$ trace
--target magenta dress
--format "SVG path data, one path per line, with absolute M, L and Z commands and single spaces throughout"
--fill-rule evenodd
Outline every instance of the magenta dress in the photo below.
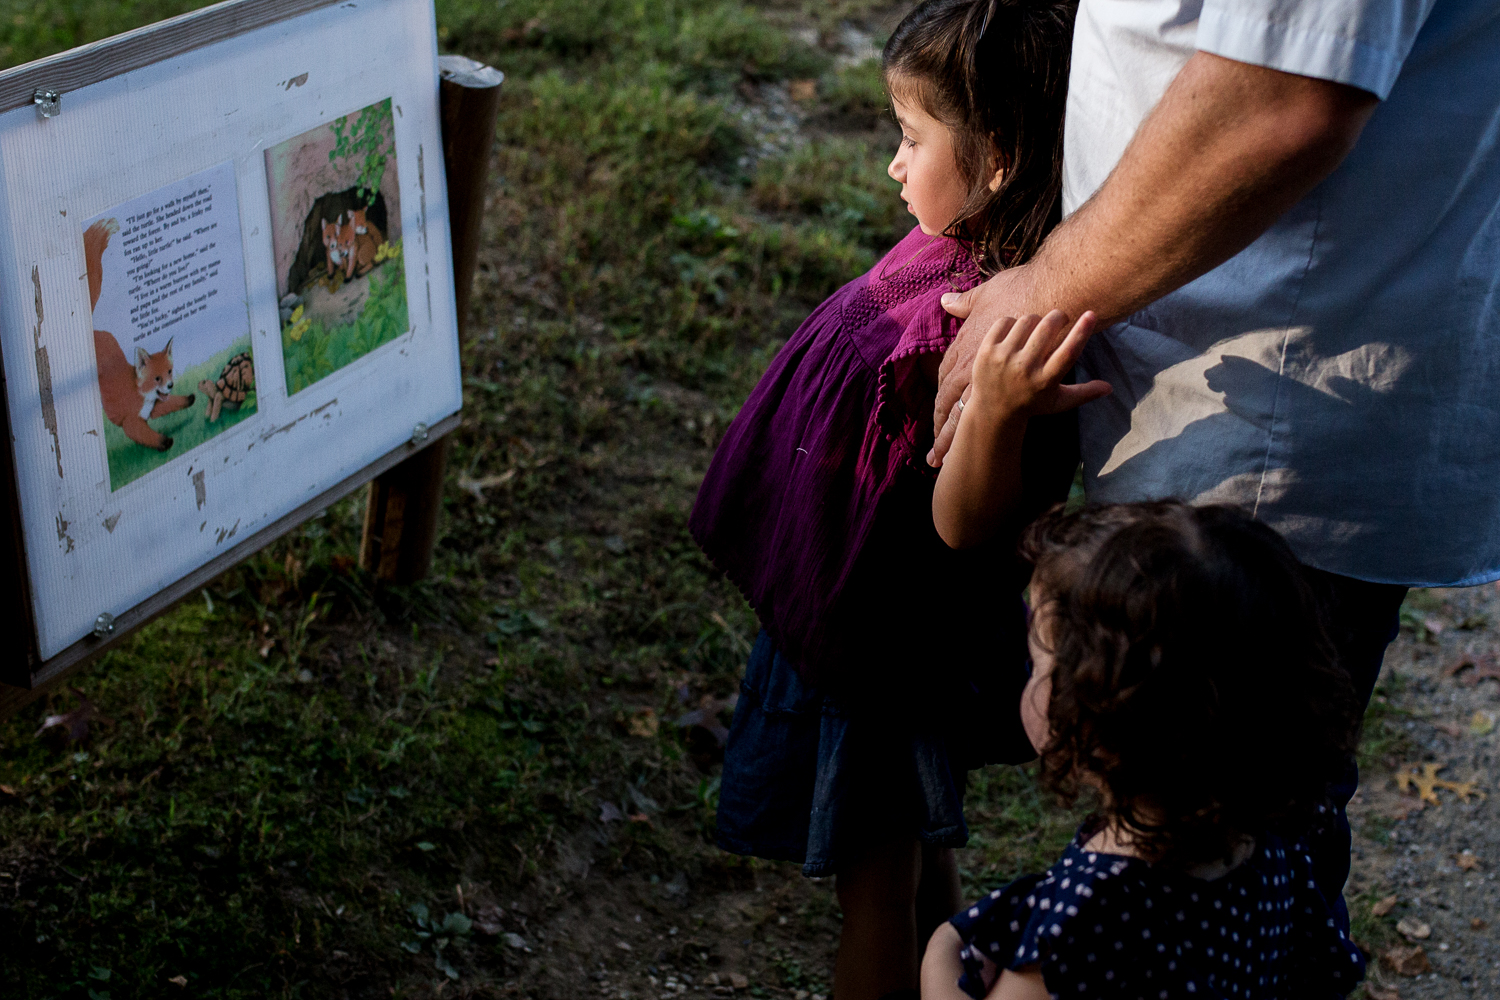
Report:
M 947 549 L 931 524 L 933 472 L 926 464 L 935 387 L 922 370 L 923 357 L 940 357 L 960 325 L 940 307 L 942 293 L 970 288 L 979 277 L 963 244 L 914 229 L 874 269 L 843 287 L 815 310 L 781 349 L 727 431 L 701 486 L 689 526 L 697 542 L 755 608 L 765 633 L 750 664 L 726 754 L 719 820 L 719 843 L 739 852 L 804 861 L 808 874 L 827 874 L 850 846 L 849 830 L 910 823 L 930 843 L 962 843 L 961 786 L 964 769 L 989 761 L 1031 757 L 1015 708 L 1027 675 L 1022 590 L 1028 575 L 1014 555 L 1014 538 L 962 553 Z M 1077 462 L 1076 423 L 1066 418 L 1034 422 L 1028 431 L 1023 479 L 1027 507 L 1035 513 L 1065 496 Z

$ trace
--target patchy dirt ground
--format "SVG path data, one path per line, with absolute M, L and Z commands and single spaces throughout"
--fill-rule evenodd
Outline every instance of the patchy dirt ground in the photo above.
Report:
M 1500 996 L 1500 767 L 1500 665 L 1500 587 L 1489 585 L 1472 589 L 1417 592 L 1407 602 L 1404 631 L 1387 656 L 1366 743 L 1379 757 L 1365 772 L 1351 815 L 1355 834 L 1353 873 L 1347 895 L 1363 942 L 1383 956 L 1372 980 L 1372 996 L 1439 999 Z
M 1348 897 L 1358 939 L 1375 955 L 1365 994 L 1373 1000 L 1500 998 L 1500 817 L 1496 803 L 1500 704 L 1500 587 L 1418 592 L 1408 602 L 1402 634 L 1390 649 L 1371 719 L 1363 784 L 1350 810 L 1356 838 Z M 627 871 L 595 871 L 588 860 L 619 836 L 629 822 L 613 812 L 593 830 L 559 849 L 559 869 L 539 882 L 532 897 L 513 903 L 507 925 L 513 927 L 514 976 L 502 990 L 535 999 L 594 996 L 624 1000 L 729 994 L 811 1000 L 827 993 L 839 922 L 831 881 L 804 880 L 793 866 L 738 860 L 701 845 L 683 852 L 698 867 L 665 880 Z M 1428 786 L 1425 767 L 1433 765 L 1438 782 Z M 1423 780 L 1401 781 L 1406 770 Z

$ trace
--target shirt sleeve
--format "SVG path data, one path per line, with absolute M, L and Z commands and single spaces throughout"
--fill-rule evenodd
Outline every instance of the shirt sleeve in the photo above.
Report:
M 1354 86 L 1385 100 L 1436 0 L 1205 0 L 1197 27 L 1196 49 L 1237 61 Z

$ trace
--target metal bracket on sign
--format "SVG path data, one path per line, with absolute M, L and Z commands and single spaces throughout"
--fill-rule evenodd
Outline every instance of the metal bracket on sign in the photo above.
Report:
M 55 118 L 60 114 L 61 93 L 55 90 L 38 88 L 33 94 L 33 101 L 37 108 L 39 116 L 45 119 Z

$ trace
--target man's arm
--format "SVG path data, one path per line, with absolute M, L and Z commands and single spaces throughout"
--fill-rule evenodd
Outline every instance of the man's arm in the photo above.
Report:
M 1073 316 L 1092 308 L 1106 324 L 1126 316 L 1196 278 L 1242 250 L 1338 166 L 1353 147 L 1378 102 L 1374 94 L 1346 85 L 1278 71 L 1199 52 L 1190 58 L 1132 140 L 1113 172 L 1095 195 L 1053 232 L 1036 256 L 1024 266 L 1004 271 L 964 295 L 945 296 L 945 308 L 967 320 L 943 361 L 934 421 L 939 433 L 929 461 L 938 465 L 952 441 L 958 399 L 970 380 L 973 358 L 986 331 L 1000 318 L 1059 309 Z

